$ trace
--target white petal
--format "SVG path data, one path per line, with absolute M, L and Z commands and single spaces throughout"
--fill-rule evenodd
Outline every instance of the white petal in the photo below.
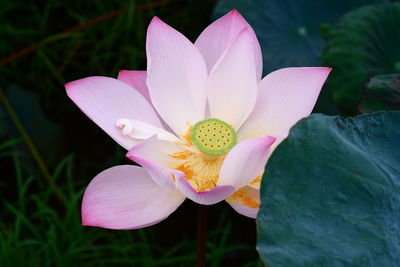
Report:
M 238 189 L 248 184 L 256 178 L 263 171 L 268 158 L 270 154 L 270 147 L 276 139 L 272 137 L 268 137 L 264 138 L 254 138 L 245 140 L 236 145 L 227 155 L 221 167 L 218 180 L 216 185 L 231 185 Z
M 262 80 L 259 85 L 259 91 L 256 105 L 251 115 L 238 132 L 238 136 L 239 140 L 254 137 L 259 137 L 268 135 L 276 137 L 278 139 L 275 146 L 288 135 L 290 128 L 301 119 L 310 114 L 316 102 L 321 89 L 331 69 L 322 67 L 308 67 L 306 68 L 284 68 L 271 73 Z
M 120 119 L 116 122 L 116 126 L 121 129 L 123 135 L 127 135 L 133 138 L 142 140 L 147 139 L 156 134 L 158 140 L 162 140 L 172 142 L 180 142 L 180 139 L 173 134 L 163 129 L 144 122 L 135 120 L 127 119 Z
M 216 64 L 209 77 L 208 92 L 208 98 L 211 117 L 220 119 L 230 124 L 237 130 L 247 118 L 253 109 L 256 101 L 257 91 L 257 80 L 254 62 L 253 39 L 247 29 L 243 29 L 236 39 L 226 51 L 225 55 Z
M 187 132 L 189 124 L 193 125 L 204 118 L 206 103 L 206 86 L 207 72 L 204 60 L 198 50 L 188 39 L 156 17 L 150 23 L 147 34 L 147 40 L 146 47 L 148 63 L 147 72 L 147 83 L 153 104 L 162 118 L 178 135 L 183 136 Z

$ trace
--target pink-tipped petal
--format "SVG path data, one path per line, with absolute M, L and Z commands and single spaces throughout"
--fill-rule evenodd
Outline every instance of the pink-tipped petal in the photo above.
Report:
M 243 125 L 238 134 L 239 139 L 244 139 L 252 137 L 259 137 L 269 135 L 278 137 L 276 145 L 282 140 L 279 136 L 287 136 L 291 127 L 301 119 L 310 114 L 316 102 L 321 89 L 332 68 L 318 67 L 306 67 L 304 68 L 286 68 L 278 70 L 269 74 L 260 82 L 257 100 L 254 110 L 248 119 Z
M 116 79 L 105 77 L 89 77 L 71 82 L 65 85 L 66 89 L 68 95 L 79 108 L 91 119 L 106 132 L 117 142 L 126 149 L 131 148 L 137 141 L 128 136 L 123 135 L 120 129 L 115 125 L 117 120 L 123 118 L 127 118 L 139 120 L 163 128 L 155 111 L 143 96 L 127 84 Z
M 237 144 L 227 155 L 220 169 L 217 185 L 231 185 L 238 189 L 250 183 L 263 171 L 268 158 L 270 154 L 270 147 L 275 141 L 275 137 L 268 137 L 264 138 L 254 138 L 245 140 Z
M 156 136 L 153 136 L 148 139 L 136 145 L 131 149 L 129 151 L 126 156 L 130 159 L 136 162 L 145 168 L 148 172 L 154 181 L 163 187 L 171 189 L 175 189 L 174 177 L 182 175 L 182 172 L 172 169 L 170 169 L 167 167 L 177 165 L 176 160 L 168 155 L 173 154 L 182 150 L 179 146 L 174 143 L 163 141 L 158 140 Z
M 152 102 L 151 101 L 148 89 L 146 82 L 147 76 L 146 71 L 138 71 L 124 70 L 120 70 L 117 79 L 122 81 L 128 84 L 141 93 L 146 99 L 150 103 Z
M 179 176 L 176 180 L 176 187 L 188 198 L 197 203 L 205 205 L 210 205 L 215 204 L 223 200 L 233 193 L 236 189 L 232 186 L 228 185 L 217 186 L 210 190 L 206 191 L 201 191 L 197 192 L 189 182 L 183 176 Z
M 260 194 L 259 190 L 247 186 L 242 188 L 236 192 L 226 199 L 227 203 L 236 211 L 241 214 L 248 217 L 252 218 L 256 218 L 259 210 L 260 198 Z
M 211 24 L 202 32 L 194 44 L 198 47 L 204 58 L 209 72 L 213 68 L 215 64 L 237 37 L 243 29 L 248 29 L 249 32 L 253 41 L 253 50 L 255 61 L 256 71 L 258 80 L 260 80 L 262 75 L 262 55 L 260 46 L 256 36 L 252 28 L 240 14 L 237 10 L 233 10 L 228 13 Z
M 148 62 L 147 71 L 147 83 L 153 104 L 164 121 L 179 135 L 183 136 L 188 131 L 188 123 L 193 125 L 204 118 L 206 103 L 206 90 L 207 70 L 203 58 L 198 50 L 188 39 L 156 17 L 150 23 L 147 33 L 146 49 Z
M 128 165 L 121 165 L 106 170 L 97 175 L 90 183 L 85 192 L 82 203 L 82 224 L 88 226 L 94 226 L 111 229 L 133 229 L 140 228 L 152 225 L 164 219 L 177 209 L 186 198 L 178 190 L 169 190 L 161 187 L 152 180 L 144 169 L 136 166 Z
M 211 117 L 220 119 L 229 123 L 237 130 L 251 113 L 256 102 L 257 92 L 257 82 L 254 61 L 252 44 L 253 40 L 248 29 L 244 29 L 239 34 L 236 39 L 226 51 L 226 52 L 216 64 L 211 72 L 209 76 L 208 95 L 210 113 Z

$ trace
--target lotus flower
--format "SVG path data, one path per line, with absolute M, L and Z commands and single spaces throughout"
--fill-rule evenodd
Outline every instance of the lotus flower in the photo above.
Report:
M 287 136 L 290 129 L 298 120 L 309 115 L 314 106 L 322 86 L 330 72 L 330 68 L 318 67 L 281 69 L 271 73 L 262 79 L 262 53 L 254 31 L 239 13 L 233 10 L 207 27 L 193 44 L 180 33 L 155 16 L 148 27 L 146 44 L 147 62 L 147 71 L 120 71 L 117 79 L 105 77 L 89 77 L 66 84 L 67 94 L 82 111 L 117 142 L 128 151 L 126 156 L 142 166 L 123 165 L 110 168 L 97 175 L 90 183 L 83 197 L 82 210 L 83 225 L 95 226 L 112 229 L 133 229 L 152 225 L 166 218 L 181 205 L 186 198 L 201 204 L 210 205 L 225 200 L 239 213 L 255 219 L 260 205 L 259 188 L 264 167 L 273 149 Z

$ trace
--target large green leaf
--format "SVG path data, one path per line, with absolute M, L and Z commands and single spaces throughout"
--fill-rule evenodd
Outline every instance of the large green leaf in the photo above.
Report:
M 388 74 L 386 75 L 379 75 L 371 78 L 369 82 L 366 87 L 366 90 L 363 97 L 360 109 L 363 113 L 379 111 L 386 110 L 386 111 L 393 110 L 400 110 L 400 74 Z
M 364 5 L 379 2 L 383 2 L 385 0 L 327 0 L 323 1 L 307 0 L 298 1 L 288 0 L 256 0 L 252 1 L 244 0 L 220 0 L 217 5 L 214 12 L 214 18 L 220 17 L 232 9 L 236 9 L 245 17 L 255 30 L 261 45 L 263 53 L 264 65 L 264 74 L 280 68 L 294 66 L 321 66 L 320 55 L 325 45 L 324 41 L 320 35 L 320 23 L 335 23 L 340 16 L 353 9 Z
M 317 114 L 304 119 L 293 127 L 288 138 L 276 149 L 267 165 L 261 188 L 261 209 L 258 216 L 258 250 L 265 263 L 270 266 L 400 266 L 400 112 L 390 112 L 364 115 L 353 118 L 335 117 Z
M 324 52 L 322 58 L 325 65 L 333 67 L 333 71 L 329 81 L 329 87 L 333 94 L 335 101 L 349 114 L 353 114 L 357 113 L 357 107 L 360 102 L 362 94 L 370 77 L 380 74 L 389 74 L 400 72 L 400 3 L 385 3 L 361 8 L 349 13 L 342 17 L 338 23 L 330 26 L 325 26 L 323 31 L 327 41 L 327 48 Z

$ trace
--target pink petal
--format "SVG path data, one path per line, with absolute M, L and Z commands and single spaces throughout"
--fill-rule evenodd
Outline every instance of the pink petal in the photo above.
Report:
M 116 79 L 105 77 L 89 77 L 84 79 L 76 80 L 65 85 L 68 95 L 79 108 L 91 119 L 117 142 L 126 149 L 130 148 L 136 143 L 134 139 L 123 135 L 120 129 L 115 126 L 117 120 L 123 118 L 127 118 L 139 120 L 163 128 L 155 111 L 142 95 L 128 85 Z
M 249 32 L 253 41 L 253 51 L 255 59 L 257 77 L 260 81 L 262 73 L 262 56 L 261 49 L 256 36 L 252 28 L 239 13 L 237 10 L 233 10 L 228 13 L 211 24 L 203 31 L 194 44 L 198 47 L 204 58 L 208 69 L 210 71 L 218 60 L 225 52 L 227 50 L 243 29 L 248 29 Z
M 235 40 L 216 64 L 211 72 L 209 76 L 208 96 L 210 112 L 211 117 L 220 119 L 227 122 L 237 129 L 238 129 L 251 113 L 256 102 L 257 92 L 257 82 L 254 61 L 252 44 L 253 40 L 249 31 L 245 29 L 240 32 Z
M 152 136 L 152 137 L 136 145 L 131 149 L 129 151 L 126 156 L 130 159 L 136 162 L 142 166 L 146 169 L 153 180 L 161 186 L 170 189 L 175 189 L 175 183 L 173 177 L 182 175 L 182 172 L 173 169 L 169 169 L 168 166 L 173 166 L 177 165 L 176 161 L 177 160 L 167 155 L 179 152 L 182 150 L 179 146 L 173 143 L 164 141 L 157 140 L 157 136 Z
M 198 50 L 188 39 L 156 17 L 150 23 L 147 33 L 146 49 L 148 62 L 147 71 L 147 83 L 153 104 L 164 121 L 178 134 L 182 136 L 188 131 L 188 123 L 193 125 L 204 118 L 206 103 L 206 88 L 207 70 L 203 58 Z
M 259 210 L 259 208 L 254 208 L 248 207 L 235 203 L 230 203 L 228 202 L 231 207 L 238 213 L 250 218 L 256 218 Z
M 239 213 L 247 217 L 254 218 L 256 218 L 259 210 L 259 207 L 251 207 L 244 205 L 243 205 L 236 201 L 230 201 L 228 197 L 227 202 L 228 204 Z M 246 193 L 247 197 L 248 197 L 254 201 L 260 203 L 260 194 L 259 190 L 247 186 L 240 189 L 243 193 Z
M 210 190 L 206 191 L 201 191 L 197 192 L 189 182 L 182 176 L 178 176 L 176 182 L 176 187 L 188 198 L 197 203 L 205 205 L 210 205 L 215 204 L 223 200 L 230 195 L 236 190 L 233 186 L 227 185 L 217 186 Z
M 256 178 L 263 171 L 268 158 L 270 154 L 269 151 L 271 146 L 275 141 L 275 137 L 267 137 L 265 138 L 254 138 L 245 140 L 237 144 L 227 155 L 221 167 L 218 180 L 217 185 L 231 185 L 238 189 L 248 184 Z
M 141 93 L 146 99 L 150 103 L 152 102 L 151 101 L 149 93 L 146 82 L 147 76 L 146 71 L 140 71 L 120 70 L 117 79 L 122 81 L 128 84 Z
M 117 80 L 118 79 L 128 84 L 138 91 L 143 95 L 153 108 L 155 108 L 154 107 L 151 100 L 148 88 L 146 83 L 147 77 L 147 72 L 145 71 L 138 71 L 120 70 L 118 76 Z M 170 132 L 173 132 L 171 128 L 163 121 L 161 117 L 159 117 L 161 123 L 166 130 Z
M 166 218 L 179 207 L 186 198 L 179 191 L 166 189 L 159 186 L 152 180 L 144 169 L 136 166 L 126 165 L 121 165 L 106 170 L 97 175 L 91 182 L 87 188 L 84 195 L 82 205 L 82 224 L 88 226 L 94 226 L 111 229 L 133 229 L 140 228 L 152 225 Z
M 304 68 L 286 68 L 278 70 L 269 74 L 260 82 L 257 102 L 253 111 L 238 133 L 240 139 L 244 139 L 252 137 L 259 137 L 268 135 L 275 136 L 279 139 L 284 140 L 278 136 L 284 137 L 287 136 L 291 127 L 301 119 L 310 114 L 316 102 L 321 89 L 331 69 L 323 67 L 308 67 Z

